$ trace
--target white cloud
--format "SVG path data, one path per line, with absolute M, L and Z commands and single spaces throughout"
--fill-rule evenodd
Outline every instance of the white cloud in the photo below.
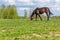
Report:
M 28 10 L 30 8 L 16 8 L 19 10 Z
M 56 5 L 53 5 L 53 7 L 60 7 L 58 4 L 54 4 Z
M 33 0 L 17 0 L 17 4 L 18 2 L 22 5 L 33 5 L 35 4 L 31 1 Z
M 7 2 L 9 0 L 4 0 L 4 2 Z
M 34 3 L 30 0 L 6 0 L 4 1 L 10 4 L 10 5 L 14 5 L 19 2 L 20 4 L 20 1 L 22 6 L 22 2 L 23 3 L 25 3 L 23 5 L 34 5 Z M 17 1 L 17 2 L 16 3 L 16 1 Z
M 50 2 L 50 0 L 39 0 L 37 1 L 44 2 Z
M 56 4 L 51 7 L 58 11 L 60 11 L 60 6 L 57 4 Z
M 30 2 L 30 3 L 25 4 L 27 5 L 34 5 L 34 3 Z
M 60 7 L 57 7 L 56 10 L 60 11 Z
M 60 0 L 55 0 L 55 2 L 58 2 L 56 3 L 60 2 Z
M 5 0 L 5 2 L 7 2 L 11 5 L 15 5 L 15 0 Z
M 30 2 L 32 0 L 18 0 L 16 1 L 23 2 Z
M 32 1 L 39 2 L 50 2 L 52 0 L 34 0 Z

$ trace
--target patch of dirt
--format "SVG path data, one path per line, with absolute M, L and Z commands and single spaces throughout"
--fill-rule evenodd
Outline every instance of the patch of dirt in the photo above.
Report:
M 3 29 L 2 31 L 1 29 L 1 32 L 5 32 L 7 31 Z
M 60 32 L 55 32 L 55 36 L 56 36 L 60 37 Z
M 41 37 L 41 35 L 37 34 L 32 34 L 32 36 Z
M 4 40 L 14 40 L 14 37 L 5 37 Z
M 25 35 L 20 35 L 19 37 L 21 38 L 28 39 L 32 38 L 32 36 L 27 34 Z
M 43 34 L 45 33 L 39 34 L 32 34 L 32 36 L 41 37 L 60 37 L 60 32 L 54 32 L 56 33 L 51 32 L 48 34 Z
M 40 34 L 38 34 L 34 33 L 29 35 L 29 34 L 24 35 L 20 35 L 20 38 L 23 38 L 28 39 L 34 37 L 60 37 L 60 32 L 54 32 L 56 33 L 51 32 L 47 34 L 42 33 Z

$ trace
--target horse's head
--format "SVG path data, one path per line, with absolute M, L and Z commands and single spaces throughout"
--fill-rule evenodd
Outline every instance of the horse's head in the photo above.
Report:
M 30 17 L 30 20 L 33 20 L 34 13 L 33 11 Z
M 31 14 L 30 19 L 31 20 L 33 20 L 33 16 Z
M 30 20 L 33 20 L 33 17 L 30 17 Z

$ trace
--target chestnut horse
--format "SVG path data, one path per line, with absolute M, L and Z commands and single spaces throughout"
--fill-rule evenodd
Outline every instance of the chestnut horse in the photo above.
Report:
M 37 8 L 34 10 L 33 11 L 30 17 L 31 20 L 33 20 L 33 17 L 35 13 L 36 15 L 36 21 L 37 19 L 37 14 L 40 18 L 42 22 L 42 19 L 40 15 L 44 13 L 46 13 L 47 17 L 47 20 L 49 20 L 49 16 L 52 15 L 53 15 L 48 7 L 43 7 L 41 8 Z

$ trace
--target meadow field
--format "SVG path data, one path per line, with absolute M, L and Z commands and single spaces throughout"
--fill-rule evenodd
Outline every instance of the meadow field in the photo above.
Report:
M 60 19 L 52 19 L 48 21 L 45 20 L 41 21 L 38 19 L 38 21 L 32 20 L 32 21 L 28 19 L 0 19 L 0 40 L 60 40 Z

